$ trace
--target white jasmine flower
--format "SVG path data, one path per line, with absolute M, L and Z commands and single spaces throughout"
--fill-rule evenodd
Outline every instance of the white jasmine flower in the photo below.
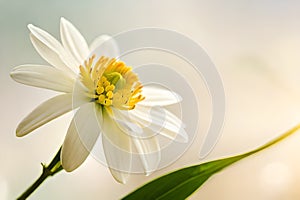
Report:
M 11 73 L 11 77 L 16 81 L 27 85 L 54 90 L 62 93 L 44 102 L 31 112 L 18 126 L 16 132 L 18 137 L 24 136 L 52 120 L 76 108 L 74 117 L 69 127 L 61 152 L 61 160 L 63 168 L 67 171 L 72 171 L 81 165 L 87 157 L 98 139 L 102 140 L 104 154 L 109 168 L 113 176 L 118 182 L 125 183 L 131 168 L 132 154 L 136 152 L 140 157 L 146 174 L 150 174 L 157 168 L 160 161 L 160 147 L 156 136 L 159 134 L 171 139 L 183 142 L 187 142 L 187 135 L 182 126 L 182 121 L 166 109 L 157 107 L 179 103 L 181 99 L 177 94 L 157 85 L 143 86 L 138 77 L 126 64 L 116 59 L 103 56 L 97 59 L 93 50 L 110 37 L 105 35 L 98 38 L 89 47 L 81 34 L 70 22 L 62 17 L 60 26 L 61 44 L 52 36 L 43 30 L 30 24 L 28 26 L 32 43 L 37 51 L 50 65 L 43 65 L 29 64 L 16 67 Z M 110 47 L 103 51 L 107 55 L 117 55 L 117 49 L 115 43 L 111 40 Z

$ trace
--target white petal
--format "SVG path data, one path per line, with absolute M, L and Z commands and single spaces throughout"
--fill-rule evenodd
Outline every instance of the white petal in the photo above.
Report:
M 91 98 L 86 95 L 89 91 L 82 83 L 79 77 L 78 79 L 76 79 L 73 89 L 73 102 L 72 102 L 75 107 L 77 107 L 91 101 Z
M 90 48 L 91 55 L 96 55 L 97 59 L 98 58 L 102 56 L 106 56 L 112 58 L 117 58 L 119 55 L 119 48 L 116 41 L 110 36 L 106 35 L 102 35 L 94 39 L 94 40 L 91 44 L 89 48 Z
M 164 108 L 165 116 L 165 122 L 163 128 L 163 129 L 158 133 L 162 135 L 178 142 L 187 143 L 188 141 L 188 135 L 185 130 L 185 125 L 179 118 L 169 111 L 165 109 Z
M 113 112 L 111 116 L 116 122 L 116 123 L 120 129 L 131 136 L 131 139 L 134 143 L 137 149 L 143 165 L 146 175 L 150 174 L 157 169 L 158 166 L 160 161 L 160 150 L 158 142 L 156 138 L 151 130 L 144 128 L 143 130 L 142 128 L 138 123 L 131 118 L 129 112 L 127 111 L 121 111 L 116 109 L 112 109 Z
M 37 128 L 58 117 L 68 112 L 73 109 L 72 106 L 72 94 L 63 94 L 52 98 L 48 100 L 40 105 L 35 109 L 27 116 L 26 116 L 18 126 L 16 132 L 17 136 L 20 137 L 25 135 L 29 133 Z
M 125 134 L 109 116 L 105 111 L 103 114 L 103 124 L 102 128 L 103 133 L 102 137 L 103 147 L 107 163 L 110 170 L 113 176 L 118 182 L 122 183 L 126 183 L 129 173 L 131 169 L 132 154 L 131 149 L 131 144 L 129 136 Z
M 132 133 L 137 135 L 142 133 L 143 131 L 141 127 L 135 122 L 137 121 L 132 121 L 132 118 L 130 118 L 128 111 L 124 111 L 112 108 L 111 107 L 112 112 L 110 116 L 112 118 L 116 121 L 116 123 L 120 129 L 124 132 L 129 134 L 132 135 Z
M 142 127 L 148 128 L 152 130 L 154 135 L 158 133 L 170 139 L 174 140 L 178 142 L 187 142 L 188 140 L 188 136 L 186 132 L 185 131 L 185 126 L 182 121 L 169 111 L 163 108 L 159 107 L 149 107 L 138 105 L 130 113 L 130 118 L 135 121 L 136 121 L 142 125 Z M 150 136 L 148 133 L 148 137 Z M 140 136 L 143 137 L 145 136 Z
M 61 155 L 62 163 L 63 168 L 67 171 L 73 171 L 83 163 L 89 154 L 97 140 L 100 133 L 99 122 L 98 118 L 102 120 L 102 108 L 96 107 L 94 103 L 89 103 L 82 106 L 76 113 L 71 123 L 66 136 L 64 143 L 62 147 L 62 151 Z
M 67 52 L 65 50 L 62 46 L 56 39 L 46 32 L 41 29 L 30 24 L 29 23 L 28 27 L 31 31 L 30 38 L 33 45 L 39 54 L 50 64 L 54 66 L 67 72 L 77 72 L 80 63 L 76 62 L 76 60 Z
M 179 103 L 182 99 L 178 94 L 167 89 L 159 85 L 155 84 L 150 84 L 152 85 L 145 85 L 143 88 L 142 94 L 145 96 L 145 100 L 144 100 L 138 103 L 141 105 L 148 106 L 164 106 L 171 105 L 177 103 Z
M 88 58 L 89 53 L 89 49 L 87 44 L 84 38 L 76 28 L 70 22 L 63 18 L 61 18 L 60 28 L 60 32 L 62 43 L 65 49 L 69 51 L 77 61 L 79 63 L 83 63 L 84 60 Z
M 138 151 L 140 157 L 143 164 L 146 175 L 149 175 L 157 169 L 159 165 L 161 157 L 160 149 L 159 144 L 155 136 L 154 137 L 144 138 L 145 139 L 138 138 L 134 138 L 132 139 Z
M 22 66 L 15 67 L 11 73 L 10 74 L 13 79 L 18 82 L 23 84 L 37 87 L 42 88 L 50 89 L 56 91 L 69 93 L 72 92 L 74 83 L 74 79 L 72 78 L 65 72 L 50 66 L 38 65 L 20 65 Z
M 110 172 L 116 181 L 123 184 L 127 184 L 126 183 L 130 175 L 128 172 L 118 171 L 120 170 L 115 170 L 111 168 L 109 168 Z

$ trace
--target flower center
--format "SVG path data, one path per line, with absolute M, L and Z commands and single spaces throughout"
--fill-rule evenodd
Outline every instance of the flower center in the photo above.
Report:
M 125 63 L 118 61 L 114 58 L 101 57 L 98 61 L 94 63 L 95 56 L 93 56 L 86 61 L 80 67 L 80 74 L 81 82 L 85 85 L 88 90 L 87 94 L 91 99 L 93 101 L 103 106 L 112 106 L 123 110 L 128 109 L 126 110 L 134 109 L 135 105 L 146 98 L 141 94 L 142 90 L 142 85 L 139 81 L 138 76 L 133 72 L 131 68 L 125 65 Z

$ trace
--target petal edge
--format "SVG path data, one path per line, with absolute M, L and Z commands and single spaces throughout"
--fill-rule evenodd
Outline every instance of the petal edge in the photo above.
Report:
M 20 137 L 24 136 L 43 125 L 56 118 L 72 110 L 72 95 L 70 94 L 63 94 L 54 97 L 48 100 L 41 104 L 36 108 L 28 115 L 24 118 L 18 126 L 16 130 L 16 134 L 19 138 Z

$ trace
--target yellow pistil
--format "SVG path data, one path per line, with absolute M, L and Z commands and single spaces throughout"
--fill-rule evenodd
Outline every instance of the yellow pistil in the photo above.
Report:
M 91 100 L 103 106 L 112 106 L 122 110 L 127 109 L 129 110 L 134 108 L 137 103 L 145 99 L 145 98 L 142 94 L 142 85 L 139 81 L 138 76 L 133 72 L 131 68 L 125 65 L 125 63 L 118 61 L 114 58 L 110 59 L 106 57 L 101 57 L 98 61 L 94 63 L 95 56 L 92 56 L 91 58 L 84 62 L 84 65 L 81 65 L 80 68 L 81 82 L 85 85 L 88 90 L 87 96 L 91 98 Z

